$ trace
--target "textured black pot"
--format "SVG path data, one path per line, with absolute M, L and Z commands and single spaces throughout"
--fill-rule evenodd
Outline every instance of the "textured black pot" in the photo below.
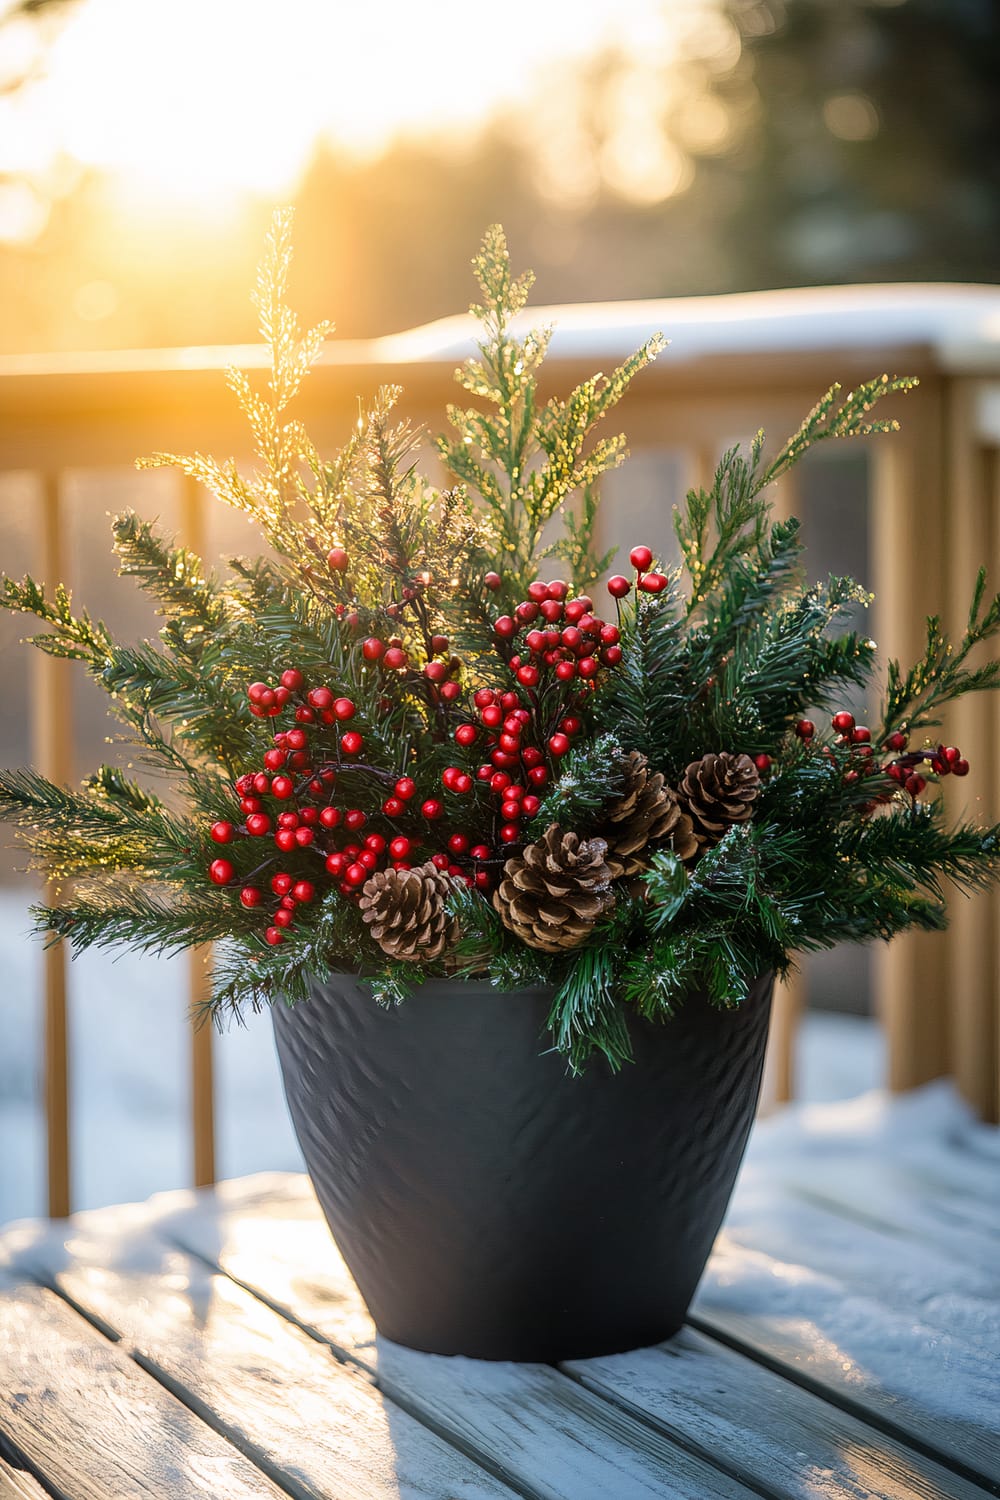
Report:
M 540 989 L 504 994 L 483 983 L 429 982 L 397 1009 L 381 1009 L 355 977 L 339 975 L 304 1004 L 273 1009 L 277 1046 L 291 1115 L 323 1212 L 382 1335 L 415 1349 L 493 1359 L 548 1361 L 614 1352 L 664 1340 L 680 1327 L 724 1215 L 754 1117 L 763 1064 L 772 982 L 766 975 L 737 1011 L 718 1011 L 696 995 L 667 1024 L 631 1023 L 636 1062 L 616 1075 L 596 1059 L 581 1078 L 569 1077 L 562 1057 L 542 1050 L 550 992 Z

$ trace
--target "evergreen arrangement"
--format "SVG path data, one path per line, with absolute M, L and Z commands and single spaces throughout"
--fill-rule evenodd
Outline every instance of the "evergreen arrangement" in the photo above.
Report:
M 376 1001 L 398 1003 L 427 975 L 487 975 L 497 986 L 552 985 L 552 1039 L 577 1069 L 596 1048 L 615 1066 L 629 1059 L 627 1012 L 663 1020 L 697 987 L 721 1007 L 738 1005 L 758 974 L 786 970 L 796 952 L 945 925 L 945 885 L 971 889 L 997 879 L 1000 828 L 948 823 L 936 783 L 970 771 L 964 755 L 937 735 L 943 709 L 961 694 L 1000 686 L 1000 661 L 972 665 L 973 648 L 1000 632 L 1000 603 L 977 578 L 965 636 L 953 642 L 931 618 L 923 658 L 909 671 L 890 661 L 880 723 L 858 725 L 842 697 L 874 676 L 875 644 L 848 627 L 850 606 L 866 596 L 850 579 L 803 580 L 798 522 L 772 520 L 767 489 L 815 443 L 893 429 L 872 407 L 914 382 L 882 376 L 845 395 L 834 385 L 773 458 L 762 438 L 725 454 L 708 489 L 691 491 L 674 515 L 682 567 L 663 571 L 646 545 L 631 548 L 628 571 L 601 582 L 613 560 L 595 550 L 599 476 L 624 460 L 624 438 L 594 431 L 662 344 L 654 338 L 609 376 L 596 375 L 562 399 L 541 400 L 538 379 L 550 332 L 515 333 L 532 277 L 513 277 L 502 230 L 489 229 L 477 258 L 479 353 L 456 373 L 464 396 L 435 445 L 455 484 L 438 490 L 415 467 L 416 434 L 395 416 L 398 388 L 381 390 L 339 453 L 321 456 L 289 410 L 329 328 L 302 331 L 286 302 L 291 215 L 276 215 L 255 295 L 272 370 L 264 392 L 237 371 L 229 381 L 249 420 L 258 464 L 252 476 L 203 456 L 156 455 L 146 463 L 176 465 L 257 522 L 267 547 L 259 556 L 232 558 L 223 576 L 130 511 L 112 522 L 119 567 L 154 597 L 164 621 L 158 641 L 124 645 L 58 588 L 4 578 L 2 604 L 40 619 L 36 648 L 84 663 L 147 765 L 161 774 L 160 792 L 104 765 L 74 791 L 25 769 L 0 772 L 0 812 L 19 827 L 35 867 L 67 887 L 62 903 L 35 909 L 36 928 L 79 949 L 121 943 L 161 953 L 217 942 L 213 1013 L 306 999 L 310 982 L 342 970 L 366 975 Z

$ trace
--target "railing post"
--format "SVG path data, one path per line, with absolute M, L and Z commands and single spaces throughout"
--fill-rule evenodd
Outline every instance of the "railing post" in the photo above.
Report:
M 70 1211 L 69 1087 L 66 952 L 61 942 L 43 951 L 44 1065 L 48 1212 L 51 1217 L 66 1217 Z M 73 737 L 70 663 L 37 651 L 33 655 L 32 707 L 33 757 L 35 768 L 51 780 L 64 785 L 72 779 Z M 49 588 L 66 579 L 66 558 L 59 475 L 42 475 L 37 534 L 37 572 Z M 51 881 L 45 885 L 44 898 L 49 904 L 56 900 L 59 890 Z
M 212 1024 L 204 1018 L 203 1007 L 211 994 L 212 946 L 206 945 L 191 950 L 188 955 L 188 997 L 190 1009 L 191 1109 L 193 1155 L 193 1180 L 196 1187 L 211 1185 L 216 1179 L 214 1061 Z M 184 546 L 201 556 L 206 551 L 202 488 L 190 476 L 181 476 L 181 538 Z
M 877 635 L 882 658 L 913 659 L 922 649 L 927 614 L 941 607 L 945 593 L 940 549 L 922 539 L 935 537 L 935 522 L 939 522 L 942 472 L 940 396 L 918 392 L 908 400 L 903 430 L 890 440 L 874 443 L 871 452 L 872 489 L 869 514 L 871 556 L 875 559 L 873 585 L 876 598 Z M 947 1072 L 950 1064 L 947 1003 L 947 945 L 941 934 L 910 932 L 875 948 L 876 991 L 887 1044 L 888 1086 L 893 1092 L 913 1088 Z
M 949 964 L 949 1012 L 954 1075 L 958 1090 L 983 1119 L 997 1120 L 997 1011 L 1000 1000 L 997 988 L 998 899 L 992 890 L 969 899 L 953 892 L 950 897 Z M 975 423 L 975 387 L 971 381 L 954 379 L 949 388 L 947 470 L 950 575 L 948 627 L 962 630 L 967 603 L 978 567 L 997 558 L 1000 531 L 993 513 L 995 476 Z M 1000 816 L 1000 797 L 993 760 L 995 705 L 988 694 L 976 694 L 957 701 L 948 711 L 948 736 L 973 762 L 970 780 L 945 785 L 945 794 L 956 816 L 962 802 L 974 802 L 967 812 L 988 823 Z M 981 650 L 973 665 L 988 659 Z

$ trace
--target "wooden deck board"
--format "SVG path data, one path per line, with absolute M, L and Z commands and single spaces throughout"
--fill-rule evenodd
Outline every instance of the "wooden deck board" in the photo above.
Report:
M 207 1495 L 225 1496 L 227 1500 L 272 1500 L 281 1493 L 262 1473 L 49 1290 L 0 1280 L 0 1429 L 53 1488 L 71 1500 L 151 1500 L 155 1495 L 177 1500 L 206 1500 Z
M 925 1175 L 918 1160 L 867 1181 L 860 1214 L 846 1203 L 845 1159 L 804 1176 L 750 1163 L 696 1300 L 691 1326 L 667 1345 L 554 1369 L 424 1356 L 378 1338 L 303 1176 L 273 1174 L 78 1216 L 67 1224 L 17 1225 L 0 1236 L 0 1500 L 102 1500 L 289 1495 L 296 1500 L 453 1500 L 520 1495 L 525 1500 L 641 1500 L 652 1495 L 704 1500 L 974 1500 L 1000 1492 L 996 1351 L 1000 1306 L 997 1265 L 985 1257 L 995 1205 L 948 1186 L 949 1151 Z M 951 1239 L 971 1235 L 973 1254 L 952 1254 Z M 923 1217 L 933 1217 L 938 1235 L 923 1234 Z
M 384 1500 L 389 1497 L 435 1500 L 444 1495 L 460 1500 L 511 1500 L 512 1491 L 384 1397 L 358 1369 L 335 1362 L 333 1355 L 226 1277 L 211 1273 L 201 1261 L 167 1246 L 150 1235 L 126 1248 L 127 1266 L 115 1268 L 122 1244 L 93 1235 L 76 1235 L 71 1266 L 60 1267 L 59 1247 L 39 1247 L 32 1268 L 53 1278 L 55 1288 L 86 1315 L 115 1332 L 141 1365 L 299 1500 Z
M 767 1487 L 784 1500 L 859 1500 L 876 1494 L 901 1500 L 937 1500 L 944 1494 L 955 1500 L 981 1500 L 982 1490 L 809 1392 L 690 1328 L 666 1344 L 606 1358 L 569 1362 L 564 1368 L 589 1388 L 625 1405 L 677 1438 L 724 1458 L 731 1473 L 749 1483 Z

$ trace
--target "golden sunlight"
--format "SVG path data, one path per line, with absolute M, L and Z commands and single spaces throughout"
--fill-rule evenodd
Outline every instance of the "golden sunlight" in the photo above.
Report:
M 384 0 L 378 5 L 347 5 L 341 0 L 284 0 L 280 8 L 250 0 L 83 0 L 58 29 L 41 74 L 9 107 L 0 140 L 0 170 L 31 169 L 25 151 L 113 172 L 141 198 L 223 212 L 248 193 L 288 196 L 294 189 L 317 144 L 326 138 L 359 155 L 376 154 L 399 132 L 445 134 L 459 144 L 497 109 L 522 103 L 541 87 L 558 95 L 561 71 L 606 46 L 636 57 L 670 59 L 682 21 L 658 0 L 622 0 L 614 12 L 601 0 L 577 0 L 572 8 L 538 5 L 536 0 L 507 0 L 501 26 L 495 9 L 458 0 L 434 0 L 418 7 L 404 0 Z M 650 195 L 641 159 L 629 158 L 624 186 L 635 180 L 639 197 Z M 662 192 L 676 166 L 658 159 L 648 165 Z M 706 0 L 689 7 L 705 16 Z

